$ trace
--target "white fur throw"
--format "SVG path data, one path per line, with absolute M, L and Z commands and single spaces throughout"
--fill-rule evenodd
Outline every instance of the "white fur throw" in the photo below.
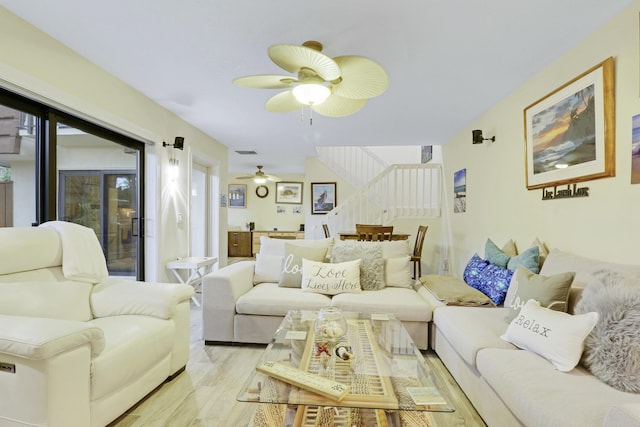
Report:
M 595 274 L 597 279 L 588 284 L 575 308 L 575 313 L 583 313 L 596 310 L 600 316 L 596 325 L 585 341 L 585 348 L 582 359 L 582 364 L 601 380 L 612 387 L 625 392 L 640 393 L 640 277 L 628 277 L 612 271 L 602 271 Z

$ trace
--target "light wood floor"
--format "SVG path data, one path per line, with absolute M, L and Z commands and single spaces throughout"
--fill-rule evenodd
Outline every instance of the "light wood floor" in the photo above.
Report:
M 203 426 L 210 427 L 244 427 L 248 425 L 254 409 L 254 404 L 237 402 L 235 398 L 246 378 L 249 371 L 253 368 L 266 346 L 258 345 L 217 345 L 205 346 L 202 337 L 201 309 L 192 303 L 191 322 L 191 355 L 185 371 L 177 377 L 161 386 L 108 427 L 144 426 L 171 427 Z M 484 423 L 451 376 L 435 354 L 430 351 L 424 353 L 426 362 L 436 374 L 442 387 L 446 387 L 456 409 L 455 413 L 432 413 L 433 426 L 453 427 L 458 426 L 483 427 Z

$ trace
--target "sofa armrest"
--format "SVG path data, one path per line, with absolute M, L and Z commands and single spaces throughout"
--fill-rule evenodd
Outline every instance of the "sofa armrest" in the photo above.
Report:
M 43 360 L 86 344 L 90 344 L 93 357 L 99 354 L 104 350 L 105 343 L 103 331 L 98 327 L 87 322 L 83 322 L 48 318 L 0 315 L 0 353 L 9 354 L 34 360 Z
M 613 406 L 607 410 L 603 423 L 603 427 L 640 427 L 640 404 L 622 404 Z
M 168 320 L 173 317 L 178 304 L 194 296 L 194 290 L 191 286 L 175 283 L 162 283 L 140 282 L 114 278 L 109 278 L 94 286 L 91 296 L 91 304 L 94 317 L 104 317 L 122 315 L 146 315 Z
M 205 341 L 234 341 L 234 317 L 236 313 L 236 302 L 239 297 L 253 288 L 253 284 L 255 261 L 242 261 L 227 266 L 204 276 L 202 283 L 203 329 L 203 334 Z

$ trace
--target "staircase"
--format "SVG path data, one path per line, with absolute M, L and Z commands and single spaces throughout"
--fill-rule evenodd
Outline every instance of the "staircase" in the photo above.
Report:
M 441 216 L 442 204 L 442 169 L 440 164 L 395 164 L 389 166 L 369 150 L 363 147 L 317 147 L 318 157 L 321 162 L 331 169 L 343 179 L 348 181 L 358 190 L 346 200 L 341 200 L 337 207 L 327 214 L 326 221 L 332 234 L 342 230 L 352 230 L 355 223 L 365 223 L 388 224 L 395 219 L 412 219 L 437 218 Z

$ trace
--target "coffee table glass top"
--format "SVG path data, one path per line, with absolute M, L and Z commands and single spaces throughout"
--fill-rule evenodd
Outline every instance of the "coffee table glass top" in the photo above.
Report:
M 258 363 L 258 367 L 277 365 L 286 371 L 288 377 L 283 381 L 254 369 L 236 397 L 238 401 L 249 402 L 395 410 L 453 412 L 447 393 L 438 385 L 434 374 L 426 365 L 423 357 L 400 321 L 390 314 L 379 314 L 343 313 L 347 319 L 348 333 L 336 341 L 316 337 L 315 324 L 317 311 L 291 310 L 284 319 Z M 338 398 L 314 386 L 316 376 L 327 378 L 337 388 L 344 388 L 348 391 Z M 298 375 L 300 371 L 313 374 L 311 378 Z

